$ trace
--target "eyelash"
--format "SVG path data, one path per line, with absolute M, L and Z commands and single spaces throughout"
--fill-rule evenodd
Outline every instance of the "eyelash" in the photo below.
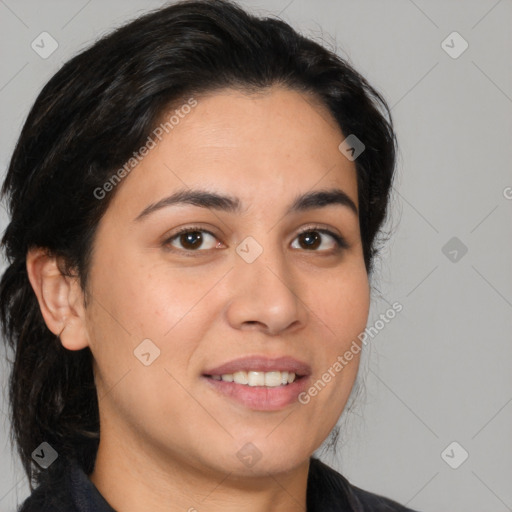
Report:
M 180 235 L 187 233 L 198 232 L 206 233 L 217 239 L 217 237 L 211 232 L 200 226 L 187 226 L 182 228 L 170 237 L 163 241 L 163 245 L 173 252 L 177 252 L 184 253 L 191 256 L 194 256 L 198 253 L 209 251 L 213 249 L 206 250 L 202 249 L 193 250 L 181 249 L 177 249 L 173 247 L 170 247 L 171 242 L 180 237 Z M 343 237 L 330 230 L 313 225 L 301 229 L 297 234 L 296 238 L 303 234 L 310 232 L 316 232 L 328 235 L 333 238 L 337 246 L 334 252 L 339 252 L 349 247 L 349 245 Z M 317 252 L 321 253 L 324 252 L 330 254 L 334 251 L 325 251 L 311 250 L 310 252 Z

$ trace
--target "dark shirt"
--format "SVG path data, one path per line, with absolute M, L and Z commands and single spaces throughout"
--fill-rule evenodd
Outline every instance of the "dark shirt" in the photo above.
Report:
M 317 459 L 311 457 L 307 488 L 307 512 L 415 512 L 391 500 L 363 490 L 350 484 L 347 479 L 337 472 Z M 68 467 L 64 466 L 51 483 L 45 483 L 36 488 L 20 507 L 18 512 L 116 512 L 107 502 L 79 465 L 74 461 L 70 461 Z

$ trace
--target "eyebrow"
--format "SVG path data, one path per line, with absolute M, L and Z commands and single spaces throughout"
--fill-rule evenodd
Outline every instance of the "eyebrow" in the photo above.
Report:
M 233 213 L 241 213 L 243 209 L 241 202 L 238 198 L 232 196 L 219 194 L 214 192 L 188 189 L 189 190 L 181 190 L 173 194 L 147 206 L 134 220 L 139 221 L 156 211 L 169 206 L 189 204 L 200 207 Z M 339 205 L 344 206 L 351 210 L 354 214 L 358 215 L 358 210 L 353 200 L 342 189 L 334 188 L 336 189 L 320 190 L 306 193 L 297 197 L 288 209 L 286 214 L 296 213 L 314 209 L 326 207 L 332 205 Z

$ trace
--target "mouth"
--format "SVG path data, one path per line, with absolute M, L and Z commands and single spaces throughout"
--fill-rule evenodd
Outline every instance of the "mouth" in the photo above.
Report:
M 250 357 L 235 360 L 204 372 L 201 376 L 211 388 L 219 395 L 253 410 L 264 411 L 276 411 L 297 402 L 298 395 L 306 389 L 311 371 L 309 365 L 292 358 L 284 357 L 272 359 L 264 357 Z
M 213 380 L 227 382 L 233 382 L 241 385 L 253 387 L 267 387 L 271 388 L 289 385 L 298 380 L 305 377 L 305 375 L 299 375 L 294 372 L 283 370 L 271 371 L 267 372 L 254 370 L 248 371 L 238 371 L 234 373 L 229 373 L 209 375 L 205 373 L 204 377 L 209 378 Z

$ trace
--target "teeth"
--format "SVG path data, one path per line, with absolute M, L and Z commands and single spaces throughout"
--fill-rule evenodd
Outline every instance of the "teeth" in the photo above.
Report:
M 257 386 L 276 387 L 289 384 L 295 381 L 296 377 L 295 373 L 286 371 L 273 371 L 269 372 L 253 371 L 240 371 L 233 374 L 224 374 L 221 376 L 217 375 L 211 376 L 215 380 L 221 380 L 227 382 L 234 382 L 238 384 L 248 385 L 253 387 Z
M 264 382 L 266 386 L 271 387 L 276 387 L 282 385 L 281 374 L 282 373 L 278 371 L 274 371 L 272 372 L 268 372 L 264 374 Z
M 248 382 L 249 386 L 264 386 L 265 384 L 265 372 L 255 372 L 252 371 L 248 372 Z
M 248 384 L 248 373 L 244 371 L 238 371 L 240 372 L 235 372 L 233 375 L 233 379 L 235 383 L 244 384 Z

